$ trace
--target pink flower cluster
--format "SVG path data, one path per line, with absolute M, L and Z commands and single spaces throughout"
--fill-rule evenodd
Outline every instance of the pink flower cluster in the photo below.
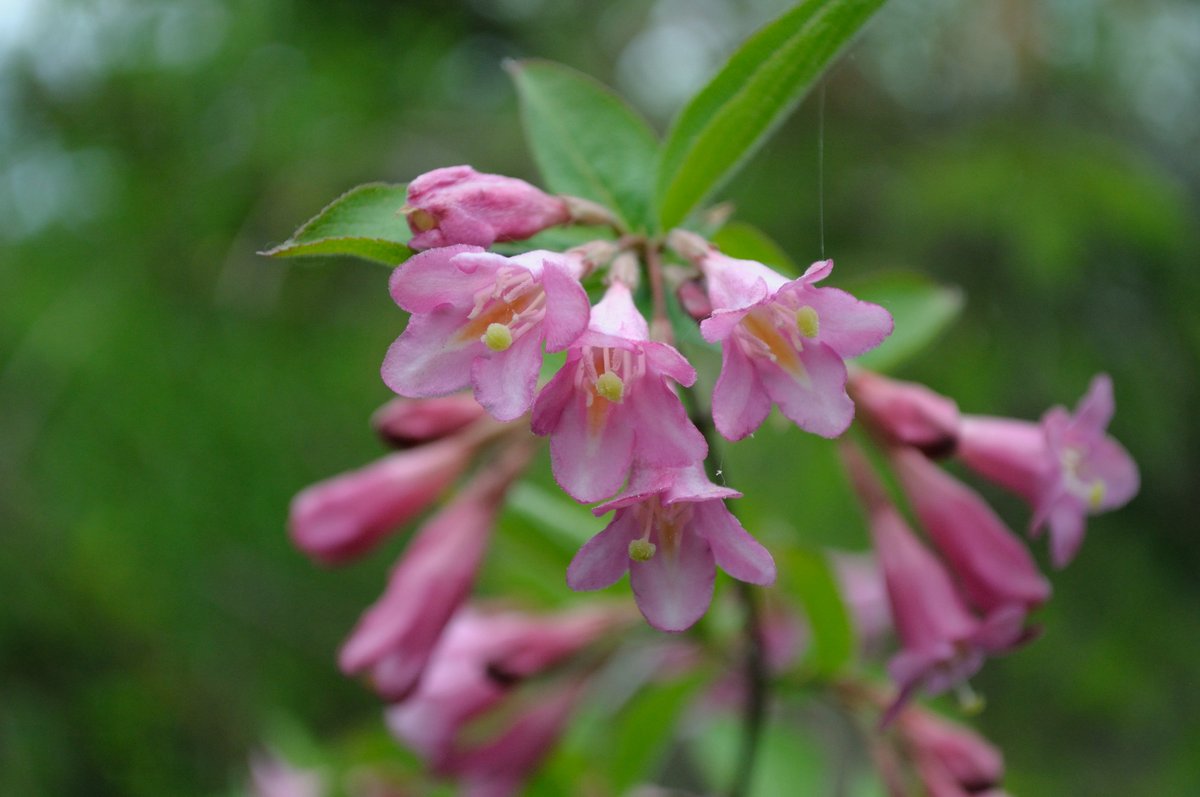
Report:
M 849 384 L 863 421 L 883 449 L 914 516 L 937 554 L 916 536 L 862 454 L 850 447 L 845 452 L 850 472 L 868 512 L 873 543 L 879 559 L 901 648 L 888 667 L 900 691 L 886 718 L 891 719 L 916 689 L 936 693 L 960 685 L 980 668 L 986 657 L 1011 650 L 1036 635 L 1026 618 L 1050 597 L 1050 586 L 1027 549 L 979 494 L 938 466 L 932 458 L 953 456 L 984 478 L 1027 499 L 1033 510 L 1029 533 L 1037 536 L 1047 524 L 1051 534 L 1051 561 L 1063 568 L 1079 549 L 1086 515 L 1124 505 L 1138 490 L 1138 471 L 1130 455 L 1104 431 L 1113 413 L 1112 383 L 1106 375 L 1097 376 L 1073 415 L 1060 406 L 1048 411 L 1039 424 L 1007 419 L 960 415 L 955 402 L 921 385 L 895 381 L 871 372 L 856 371 Z

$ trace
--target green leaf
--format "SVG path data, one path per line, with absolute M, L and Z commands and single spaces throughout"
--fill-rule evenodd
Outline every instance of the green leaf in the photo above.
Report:
M 885 0 L 806 0 L 753 35 L 680 113 L 667 136 L 657 174 L 658 213 L 662 230 L 677 226 L 687 214 L 728 180 L 787 116 L 848 41 Z
M 406 200 L 406 184 L 369 183 L 355 187 L 333 201 L 302 226 L 285 242 L 260 254 L 271 257 L 326 256 L 353 256 L 391 266 L 398 265 L 413 254 L 406 244 L 411 235 L 407 222 L 398 214 Z
M 713 236 L 712 241 L 723 253 L 731 257 L 756 261 L 773 268 L 787 275 L 799 276 L 801 270 L 779 245 L 764 232 L 750 224 L 735 221 L 725 225 Z
M 550 191 L 593 200 L 617 212 L 631 229 L 647 227 L 654 166 L 658 148 L 657 137 L 647 123 L 610 89 L 588 76 L 560 64 L 536 60 L 522 60 L 507 64 L 519 94 L 523 125 L 534 158 Z
M 781 569 L 790 593 L 800 595 L 812 634 L 812 647 L 805 663 L 809 672 L 815 677 L 826 678 L 837 676 L 847 665 L 853 656 L 855 648 L 855 634 L 835 576 L 823 552 L 813 549 L 793 549 L 781 553 L 784 565 Z
M 895 321 L 895 331 L 878 348 L 855 359 L 860 365 L 878 371 L 891 371 L 932 343 L 943 330 L 960 314 L 964 302 L 961 290 L 956 287 L 939 285 L 923 275 L 911 272 L 896 271 L 877 275 L 869 279 L 853 282 L 845 288 L 860 299 L 880 304 L 891 313 Z
M 822 795 L 834 793 L 828 753 L 809 733 L 775 720 L 764 728 L 753 773 L 746 794 L 750 797 L 776 797 L 780 795 Z M 729 786 L 733 777 L 744 731 L 740 718 L 730 714 L 722 714 L 715 717 L 691 742 L 693 757 L 712 788 L 705 793 L 717 793 Z

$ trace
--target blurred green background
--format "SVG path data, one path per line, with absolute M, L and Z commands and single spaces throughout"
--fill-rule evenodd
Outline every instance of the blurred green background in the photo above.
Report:
M 459 163 L 536 180 L 500 60 L 530 55 L 560 60 L 616 86 L 662 128 L 680 103 L 745 35 L 784 6 L 780 0 L 491 0 L 327 3 L 314 0 L 0 0 L 0 795 L 221 794 L 243 783 L 246 759 L 282 722 L 331 738 L 378 715 L 374 698 L 335 672 L 334 648 L 383 581 L 388 555 L 334 573 L 316 569 L 290 548 L 283 528 L 289 497 L 302 486 L 377 455 L 365 419 L 388 394 L 377 378 L 380 357 L 401 327 L 381 268 L 355 262 L 274 262 L 255 257 L 347 187 Z M 1112 429 L 1142 465 L 1143 491 L 1127 510 L 1093 520 L 1080 558 L 1056 578 L 1043 640 L 987 668 L 977 684 L 990 701 L 978 725 L 1006 751 L 1014 795 L 1179 795 L 1200 793 L 1200 527 L 1194 505 L 1200 470 L 1200 6 L 1190 0 L 892 0 L 825 82 L 823 175 L 817 161 L 820 104 L 815 93 L 727 191 L 742 218 L 766 228 L 802 263 L 819 257 L 821 236 L 842 280 L 884 268 L 914 268 L 966 289 L 967 312 L 945 337 L 901 372 L 956 397 L 965 411 L 1037 417 L 1051 403 L 1074 404 L 1095 371 L 1113 374 L 1119 410 Z M 825 518 L 818 489 L 804 492 L 805 462 L 786 470 L 743 449 L 736 466 L 751 495 L 820 541 Z M 1000 499 L 1015 526 L 1023 510 Z

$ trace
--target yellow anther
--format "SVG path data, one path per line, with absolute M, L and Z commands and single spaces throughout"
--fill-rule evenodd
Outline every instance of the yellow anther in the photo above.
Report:
M 505 325 L 497 323 L 490 323 L 481 339 L 486 346 L 493 351 L 499 352 L 507 350 L 513 344 L 513 338 L 511 330 Z
M 606 371 L 597 378 L 595 384 L 596 392 L 609 401 L 616 403 L 622 401 L 624 390 L 624 381 L 614 373 L 610 371 Z
M 819 333 L 820 323 L 818 313 L 813 307 L 805 305 L 798 309 L 795 314 L 797 326 L 801 334 L 807 338 L 815 338 Z
M 418 232 L 425 232 L 434 229 L 437 225 L 437 220 L 435 216 L 424 209 L 411 207 L 406 205 L 401 211 L 406 215 L 411 228 Z
M 648 541 L 643 539 L 637 539 L 630 542 L 628 548 L 629 557 L 635 561 L 644 562 L 650 560 L 654 555 L 656 551 L 656 546 Z
M 1104 482 L 1096 479 L 1092 484 L 1089 492 L 1088 501 L 1089 505 L 1092 510 L 1096 510 L 1100 508 L 1105 496 L 1106 490 Z

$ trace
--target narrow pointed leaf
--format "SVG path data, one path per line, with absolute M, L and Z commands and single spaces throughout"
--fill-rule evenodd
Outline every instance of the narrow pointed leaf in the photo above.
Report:
M 879 347 L 857 358 L 856 362 L 865 367 L 878 371 L 893 371 L 900 365 L 930 345 L 960 314 L 964 302 L 961 290 L 955 287 L 941 285 L 920 274 L 913 272 L 896 271 L 881 274 L 848 284 L 844 287 L 859 299 L 879 304 L 891 313 L 895 322 L 894 332 Z
M 658 139 L 648 124 L 617 95 L 596 80 L 565 66 L 548 61 L 526 60 L 508 64 L 520 98 L 521 116 L 530 148 L 549 191 L 593 200 L 617 212 L 631 229 L 644 228 L 648 219 L 654 167 L 657 157 Z
M 398 212 L 406 200 L 406 184 L 371 183 L 357 186 L 336 199 L 298 229 L 287 241 L 260 254 L 271 257 L 324 256 L 352 256 L 395 267 L 413 254 L 406 244 L 411 234 L 406 221 Z
M 802 270 L 778 244 L 764 232 L 756 227 L 747 223 L 735 221 L 725 225 L 713 236 L 712 241 L 724 254 L 740 259 L 757 261 L 786 275 L 799 276 Z
M 812 634 L 812 646 L 805 663 L 814 677 L 829 678 L 838 675 L 852 659 L 854 652 L 854 631 L 835 576 L 825 555 L 817 549 L 799 548 L 783 552 L 781 567 L 788 588 L 800 596 Z
M 664 230 L 675 226 L 733 175 L 792 110 L 846 44 L 885 0 L 806 0 L 753 35 L 680 113 L 668 134 L 658 168 L 657 189 L 659 223 Z

